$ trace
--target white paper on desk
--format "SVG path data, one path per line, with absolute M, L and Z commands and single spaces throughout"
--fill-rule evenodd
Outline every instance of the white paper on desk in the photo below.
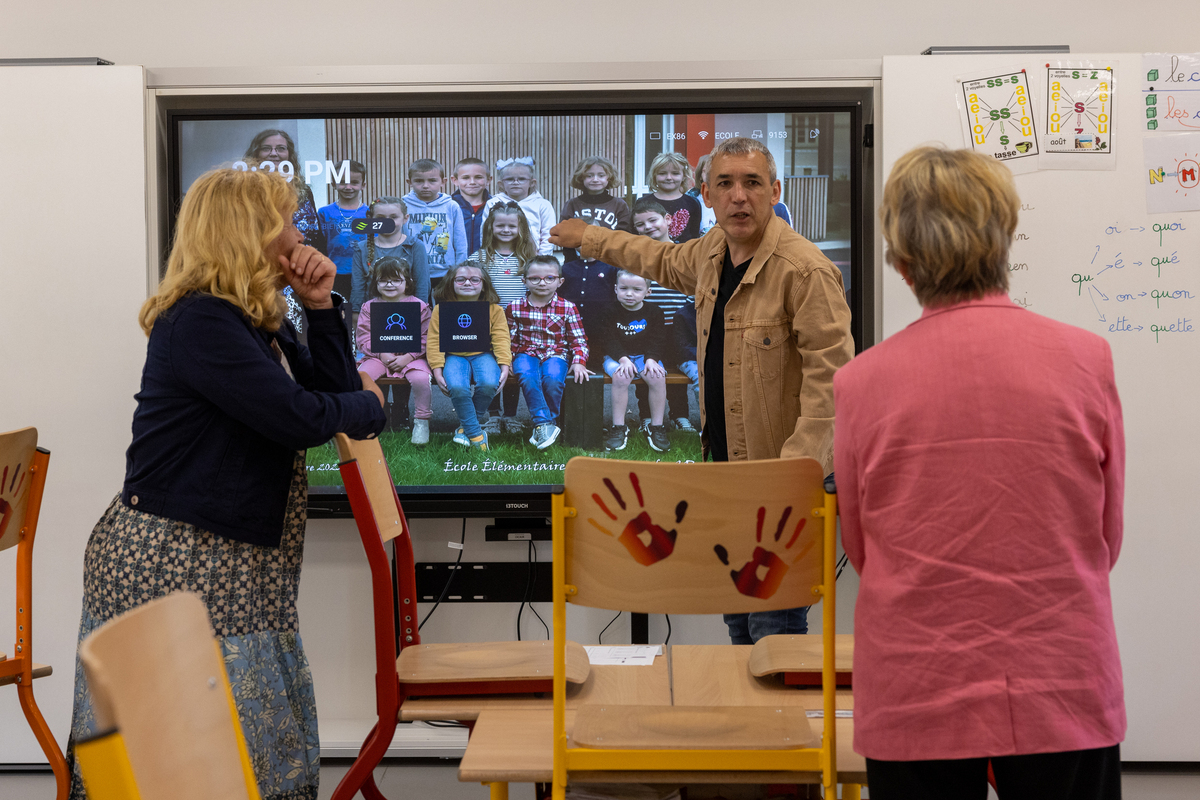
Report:
M 835 711 L 835 717 L 840 719 L 853 718 L 853 709 L 839 709 Z M 814 710 L 811 709 L 806 711 L 806 718 L 823 718 L 824 715 L 823 710 L 818 709 Z
M 662 645 L 633 645 L 631 646 L 584 646 L 591 665 L 640 665 L 645 666 L 652 665 L 655 657 L 662 654 Z

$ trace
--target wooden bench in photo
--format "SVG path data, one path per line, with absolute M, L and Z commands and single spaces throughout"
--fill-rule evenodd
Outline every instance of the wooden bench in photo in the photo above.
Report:
M 562 430 L 561 442 L 566 446 L 594 450 L 603 450 L 604 430 L 608 423 L 604 410 L 604 387 L 612 383 L 611 377 L 601 374 L 590 376 L 588 381 L 578 385 L 572 379 L 567 380 L 562 400 L 560 422 Z M 666 380 L 667 385 L 691 384 L 691 379 L 686 375 L 676 371 L 667 371 Z M 635 384 L 644 382 L 639 378 L 634 380 Z M 645 416 L 647 410 L 639 409 Z M 687 416 L 686 412 L 676 416 Z

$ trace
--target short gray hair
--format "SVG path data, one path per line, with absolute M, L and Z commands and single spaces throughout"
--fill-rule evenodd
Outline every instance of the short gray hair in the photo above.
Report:
M 737 137 L 724 140 L 714 148 L 710 155 L 714 159 L 718 156 L 748 156 L 754 153 L 760 153 L 765 157 L 769 171 L 769 179 L 772 184 L 777 180 L 777 172 L 775 159 L 767 147 L 760 140 L 743 137 Z

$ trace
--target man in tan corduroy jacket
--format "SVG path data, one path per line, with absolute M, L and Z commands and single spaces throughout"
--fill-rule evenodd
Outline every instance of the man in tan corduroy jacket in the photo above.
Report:
M 551 243 L 580 250 L 583 255 L 650 277 L 663 285 L 696 297 L 702 436 L 707 456 L 716 461 L 809 456 L 831 473 L 834 416 L 832 377 L 854 354 L 850 317 L 840 270 L 813 245 L 773 213 L 782 189 L 770 151 L 758 140 L 737 138 L 724 141 L 715 148 L 702 196 L 715 213 L 718 225 L 704 236 L 678 245 L 592 226 L 576 220 L 562 222 L 551 231 Z M 768 634 L 807 632 L 806 609 L 725 616 L 734 643 L 751 643 Z

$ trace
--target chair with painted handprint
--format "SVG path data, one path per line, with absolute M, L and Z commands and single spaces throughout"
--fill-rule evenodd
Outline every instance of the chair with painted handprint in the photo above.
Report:
M 52 675 L 52 667 L 33 662 L 32 563 L 34 545 L 50 452 L 37 446 L 37 429 L 29 427 L 0 434 L 0 551 L 16 546 L 16 640 L 11 654 L 0 653 L 0 686 L 15 684 L 23 712 L 55 775 L 57 798 L 65 800 L 69 791 L 69 773 L 62 753 L 35 700 L 33 680 Z
M 564 492 L 553 496 L 554 550 L 554 623 L 555 653 L 553 798 L 561 800 L 572 772 L 586 771 L 593 782 L 604 771 L 644 772 L 640 779 L 654 783 L 653 772 L 684 773 L 723 771 L 760 771 L 766 773 L 821 772 L 827 794 L 836 783 L 834 724 L 814 735 L 804 710 L 795 706 L 735 707 L 582 706 L 576 710 L 572 732 L 566 732 L 564 658 L 566 602 L 591 607 L 645 613 L 686 614 L 742 613 L 808 606 L 823 600 L 823 700 L 825 720 L 834 720 L 834 590 L 836 495 L 825 492 L 821 465 L 812 459 L 690 464 L 638 462 L 576 457 L 567 463 Z

